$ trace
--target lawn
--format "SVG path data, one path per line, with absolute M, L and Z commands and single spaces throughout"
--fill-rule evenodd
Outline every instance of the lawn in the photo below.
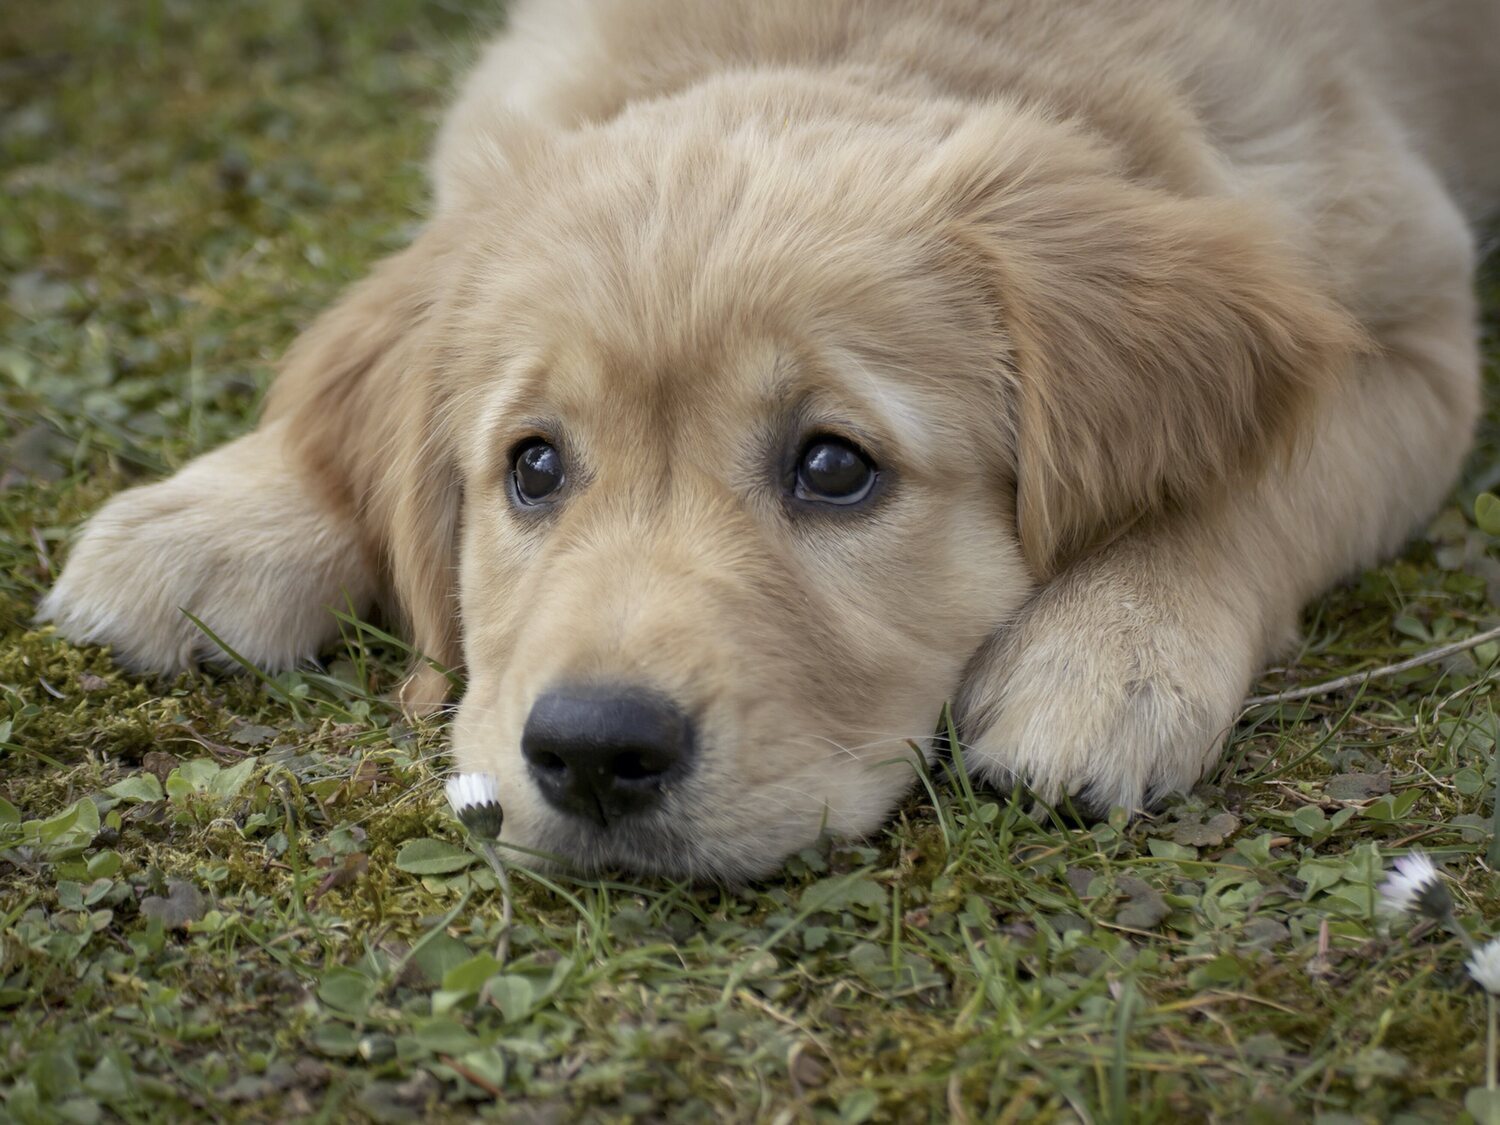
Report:
M 410 723 L 386 703 L 401 654 L 357 624 L 323 669 L 262 681 L 244 674 L 142 681 L 28 623 L 35 603 L 66 556 L 69 531 L 115 489 L 164 474 L 251 424 L 279 352 L 340 289 L 409 237 L 423 210 L 421 164 L 449 79 L 497 16 L 473 0 L 22 0 L 0 14 L 0 1021 L 0 1118 L 22 1121 L 374 1119 L 785 1121 L 1455 1120 L 1485 1072 L 1485 997 L 1466 975 L 1459 937 L 1379 912 L 1374 887 L 1390 858 L 1420 846 L 1439 860 L 1475 936 L 1500 928 L 1500 895 L 1489 863 L 1497 723 L 1493 644 L 1350 689 L 1248 710 L 1217 773 L 1155 817 L 1081 825 L 1008 795 L 972 791 L 958 763 L 934 771 L 880 837 L 805 851 L 773 881 L 736 888 L 514 874 L 517 924 L 506 964 L 493 960 L 500 919 L 496 882 L 443 805 L 441 725 Z M 1472 518 L 1475 495 L 1500 483 L 1500 414 L 1492 414 L 1462 488 L 1401 558 L 1356 579 L 1308 610 L 1304 651 L 1256 689 L 1269 693 L 1393 663 L 1500 623 L 1500 547 Z M 1494 328 L 1500 287 L 1485 298 Z

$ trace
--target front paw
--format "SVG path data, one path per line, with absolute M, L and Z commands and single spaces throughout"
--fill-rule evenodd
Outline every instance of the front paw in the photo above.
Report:
M 184 495 L 178 481 L 171 480 L 130 490 L 113 497 L 87 523 L 73 545 L 61 576 L 39 606 L 37 620 L 55 622 L 59 632 L 73 643 L 110 645 L 117 660 L 131 670 L 176 673 L 199 662 L 213 645 L 183 611 L 201 616 L 207 608 L 217 631 L 226 627 L 220 607 L 212 606 L 216 572 L 222 572 L 225 563 L 204 533 L 215 520 L 212 506 L 195 512 L 194 496 Z M 231 629 L 238 640 L 244 629 Z
M 1217 593 L 1163 580 L 1151 567 L 1100 563 L 1065 574 L 1040 593 L 1019 621 L 998 633 L 970 664 L 955 711 L 967 767 L 976 776 L 1005 789 L 1020 781 L 1046 801 L 1068 796 L 1093 810 L 1145 808 L 1166 793 L 1190 788 L 1214 762 L 1234 722 L 1260 656 L 1254 630 L 1247 627 L 1246 615 Z
M 109 644 L 119 662 L 135 670 L 173 673 L 203 662 L 230 663 L 218 644 L 188 616 L 196 617 L 239 656 L 262 668 L 285 668 L 312 656 L 338 629 L 329 607 L 367 604 L 373 580 L 354 529 L 316 504 L 298 475 L 289 470 L 271 436 L 259 431 L 195 461 L 171 479 L 118 494 L 90 519 L 71 551 L 62 575 L 39 607 L 38 620 L 54 622 L 71 642 Z

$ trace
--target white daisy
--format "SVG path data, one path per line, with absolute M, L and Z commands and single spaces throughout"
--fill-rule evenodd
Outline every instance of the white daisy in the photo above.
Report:
M 1436 920 L 1443 920 L 1452 910 L 1452 901 L 1439 873 L 1429 858 L 1419 850 L 1396 860 L 1392 871 L 1379 889 L 1384 902 L 1389 909 L 1400 912 L 1419 912 Z
M 1500 938 L 1496 938 L 1476 949 L 1466 965 L 1472 977 L 1490 994 L 1500 994 Z
M 491 775 L 480 773 L 457 773 L 449 777 L 445 785 L 446 795 L 456 817 L 475 835 L 488 839 L 498 838 L 503 824 L 503 811 L 500 804 L 498 780 Z

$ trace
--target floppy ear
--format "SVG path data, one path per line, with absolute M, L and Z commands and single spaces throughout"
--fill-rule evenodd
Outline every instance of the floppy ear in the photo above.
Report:
M 293 344 L 268 398 L 265 419 L 288 418 L 291 451 L 324 494 L 357 522 L 371 557 L 378 559 L 419 654 L 453 669 L 462 662 L 452 576 L 461 503 L 457 476 L 439 424 L 427 330 L 450 250 L 444 233 L 429 226 L 411 246 L 379 264 Z M 446 676 L 421 660 L 402 687 L 402 701 L 416 710 L 438 705 L 447 694 Z
M 1017 449 L 1017 515 L 1022 549 L 1033 568 L 1043 579 L 1163 504 L 1190 504 L 1266 457 L 1289 452 L 1319 388 L 1338 376 L 1364 340 L 1356 325 L 1316 281 L 1269 215 L 1248 200 L 1180 196 L 1127 179 L 1100 144 L 1065 124 L 998 108 L 991 117 L 963 127 L 943 144 L 935 170 L 952 228 L 997 305 L 997 320 L 1009 340 Z

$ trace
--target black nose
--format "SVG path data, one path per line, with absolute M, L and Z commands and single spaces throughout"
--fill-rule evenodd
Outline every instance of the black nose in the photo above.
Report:
M 544 693 L 534 702 L 522 735 L 520 748 L 545 798 L 558 809 L 606 826 L 613 820 L 645 812 L 659 804 L 665 791 L 689 769 L 694 748 L 691 723 L 671 700 L 652 691 L 628 686 L 589 685 L 565 687 Z

